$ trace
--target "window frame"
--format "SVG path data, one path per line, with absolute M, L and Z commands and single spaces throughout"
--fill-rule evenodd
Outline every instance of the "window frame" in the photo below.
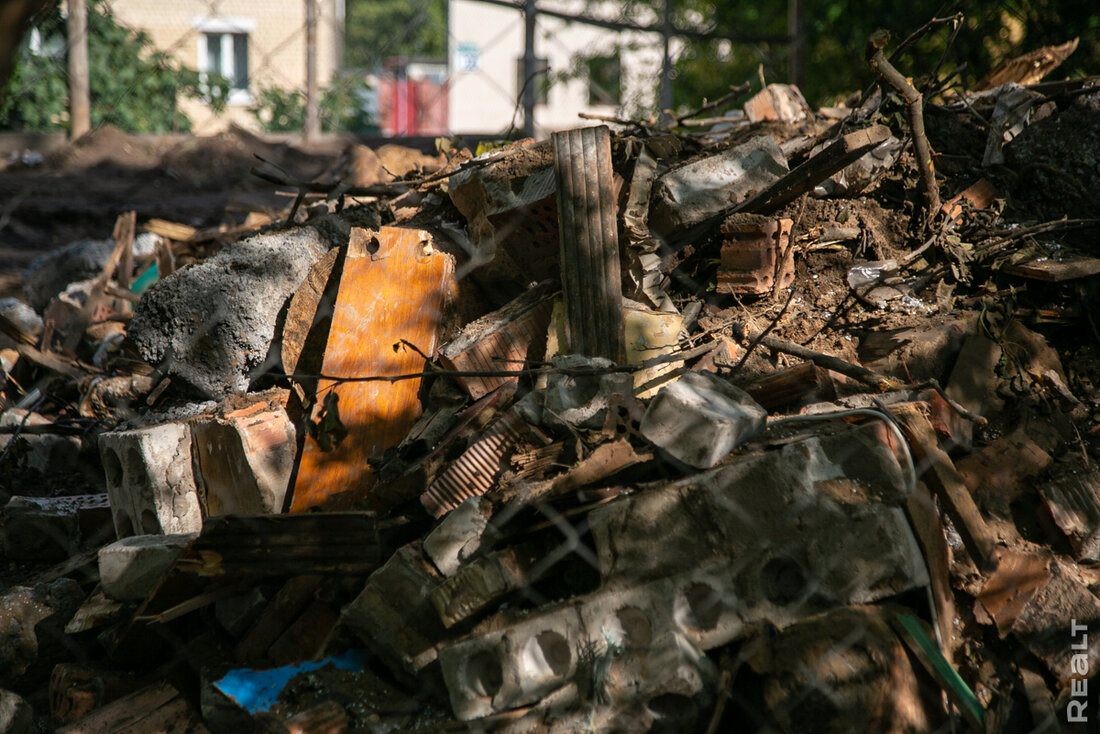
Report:
M 549 101 L 551 84 L 550 71 L 550 60 L 546 57 L 535 57 L 535 76 L 531 79 L 535 87 L 535 105 L 548 105 Z M 525 79 L 523 74 L 525 57 L 521 56 L 517 58 L 516 75 L 516 91 L 517 101 L 522 103 L 522 96 Z
M 208 73 L 215 72 L 230 79 L 231 86 L 227 101 L 231 105 L 252 105 L 251 82 L 250 47 L 249 38 L 258 25 L 254 19 L 246 18 L 197 18 L 191 24 L 197 32 L 198 69 L 204 81 Z M 243 77 L 244 87 L 236 86 L 241 76 L 237 72 L 237 49 L 238 39 L 243 39 L 245 64 Z M 220 45 L 218 56 L 221 68 L 216 70 L 210 68 L 210 39 L 217 37 Z
M 623 90 L 623 72 L 622 55 L 618 51 L 613 54 L 586 57 L 584 63 L 586 82 L 587 100 L 589 107 L 612 107 L 617 108 L 622 106 Z M 616 87 L 614 90 L 608 90 L 601 84 L 593 78 L 598 66 L 604 64 L 614 67 L 614 79 Z M 615 92 L 613 96 L 606 93 L 610 91 Z

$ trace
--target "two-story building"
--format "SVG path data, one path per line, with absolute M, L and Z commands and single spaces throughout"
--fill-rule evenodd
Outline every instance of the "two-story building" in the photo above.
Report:
M 224 129 L 230 121 L 252 129 L 258 126 L 249 110 L 260 90 L 267 86 L 304 92 L 306 85 L 306 2 L 315 2 L 317 7 L 316 42 L 318 82 L 323 89 L 341 64 L 344 23 L 344 0 L 177 0 L 171 2 L 151 2 L 147 0 L 108 0 L 107 6 L 121 25 L 145 31 L 158 48 L 171 54 L 185 66 L 204 72 L 217 72 L 231 80 L 231 91 L 225 113 L 219 116 L 199 100 L 180 99 L 181 110 L 191 118 L 195 134 L 206 134 Z

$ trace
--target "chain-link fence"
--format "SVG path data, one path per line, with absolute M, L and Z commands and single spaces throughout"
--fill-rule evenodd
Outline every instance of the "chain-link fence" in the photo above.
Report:
M 5 370 L 6 441 L 0 461 L 21 479 L 5 479 L 4 544 L 20 586 L 2 591 L 5 607 L 47 609 L 51 624 L 23 624 L 0 681 L 25 693 L 48 679 L 41 719 L 137 722 L 132 731 L 231 729 L 394 731 L 926 731 L 980 730 L 991 691 L 972 692 L 951 664 L 977 680 L 982 644 L 1000 645 L 1000 662 L 1032 672 L 1036 656 L 979 631 L 969 610 L 956 612 L 946 569 L 951 553 L 965 569 L 991 550 L 929 493 L 917 478 L 943 470 L 958 416 L 942 393 L 870 393 L 861 388 L 840 406 L 845 379 L 813 365 L 802 371 L 770 331 L 814 338 L 801 322 L 825 329 L 840 301 L 847 262 L 795 281 L 794 250 L 811 239 L 805 198 L 767 216 L 782 223 L 760 235 L 762 216 L 729 222 L 686 245 L 680 210 L 648 213 L 658 171 L 694 154 L 667 140 L 646 144 L 623 137 L 601 155 L 519 146 L 436 176 L 363 188 L 364 206 L 349 206 L 339 181 L 318 185 L 327 202 L 297 213 L 297 228 L 242 226 L 216 252 L 139 299 L 129 291 L 138 272 L 154 272 L 212 233 L 164 222 L 149 227 L 166 240 L 144 252 L 120 228 L 83 302 L 61 301 L 36 334 L 14 327 L 20 370 Z M 356 98 L 386 134 L 514 133 L 532 92 L 537 136 L 576 125 L 577 110 L 620 116 L 656 110 L 661 36 L 455 0 L 446 26 L 422 4 L 389 44 L 358 55 L 358 71 L 341 70 L 343 18 L 338 3 L 318 1 L 315 27 L 299 0 L 280 6 L 216 0 L 163 6 L 112 0 L 95 6 L 169 55 L 155 62 L 195 69 L 195 94 L 178 107 L 197 133 L 233 121 L 296 132 L 307 124 L 306 96 L 318 100 L 321 128 L 337 128 L 344 110 L 322 96 L 346 77 L 366 81 L 373 94 Z M 605 359 L 567 356 L 577 318 L 610 283 L 622 341 Z M 446 58 L 394 53 L 426 26 L 446 37 Z M 99 493 L 67 496 L 56 466 L 84 466 Z M 29 39 L 57 76 L 70 74 L 49 35 Z M 110 107 L 140 106 L 142 79 L 123 79 Z M 625 11 L 602 21 L 654 24 L 660 19 Z M 60 562 L 27 579 L 17 565 L 47 559 Z M 570 237 L 593 247 L 574 258 L 561 255 Z M 747 288 L 716 293 L 722 270 Z M 783 155 L 768 136 L 753 155 Z M 48 489 L 29 487 L 35 473 L 55 477 Z M 99 548 L 113 536 L 155 536 Z M 224 112 L 209 104 L 224 86 Z

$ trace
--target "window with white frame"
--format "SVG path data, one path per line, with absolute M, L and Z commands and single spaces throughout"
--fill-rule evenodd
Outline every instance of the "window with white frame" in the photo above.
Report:
M 248 104 L 252 101 L 249 89 L 249 33 L 255 29 L 255 21 L 244 19 L 200 19 L 193 24 L 198 31 L 198 71 L 209 74 L 218 74 L 229 80 L 230 92 L 228 101 L 232 104 Z

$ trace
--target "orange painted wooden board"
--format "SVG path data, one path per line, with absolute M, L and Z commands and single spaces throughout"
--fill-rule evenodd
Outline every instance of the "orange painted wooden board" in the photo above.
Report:
M 449 256 L 432 248 L 430 234 L 419 230 L 384 227 L 377 233 L 357 228 L 352 231 L 323 362 L 323 375 L 336 377 L 389 376 L 420 372 L 425 368 L 423 356 L 399 344 L 403 338 L 430 356 L 434 351 L 445 305 L 453 283 L 453 263 Z M 420 378 L 399 381 L 347 382 L 334 386 L 333 380 L 320 380 L 314 420 L 328 390 L 337 392 L 339 415 L 348 435 L 331 451 L 323 451 L 313 436 L 306 436 L 289 511 L 298 512 L 311 508 L 340 509 L 367 497 L 375 479 L 366 460 L 401 441 L 422 411 L 418 398 Z

